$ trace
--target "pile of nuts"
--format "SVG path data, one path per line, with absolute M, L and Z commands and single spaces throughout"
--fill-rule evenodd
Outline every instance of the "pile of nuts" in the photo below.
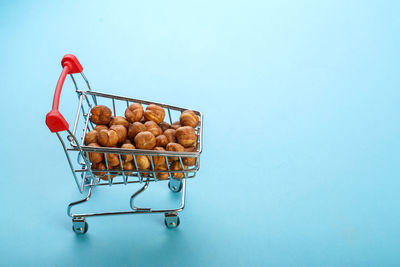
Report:
M 91 109 L 90 121 L 97 125 L 94 129 L 86 134 L 84 142 L 86 146 L 101 147 L 105 147 L 129 149 L 141 149 L 163 151 L 190 152 L 196 151 L 197 141 L 197 136 L 194 128 L 199 124 L 199 117 L 191 110 L 186 110 L 181 113 L 179 121 L 169 124 L 163 121 L 165 117 L 165 112 L 162 107 L 154 104 L 148 105 L 144 111 L 142 105 L 138 103 L 133 103 L 125 110 L 125 117 L 121 116 L 117 116 L 113 117 L 110 109 L 103 105 L 98 105 Z M 169 166 L 171 170 L 180 171 L 188 167 L 196 164 L 196 157 L 182 157 L 183 167 L 178 157 L 167 157 L 167 161 L 164 156 L 152 156 L 154 166 L 154 170 L 163 171 L 167 171 Z M 105 170 L 107 169 L 103 153 L 93 152 L 89 152 L 89 158 L 92 164 L 92 169 L 99 170 Z M 118 154 L 107 153 L 106 158 L 109 169 L 117 171 L 121 169 L 121 163 Z M 135 155 L 138 170 L 151 170 L 151 162 L 149 156 L 141 155 Z M 136 170 L 133 160 L 133 155 L 121 155 L 123 170 Z M 168 179 L 168 172 L 158 172 L 156 175 L 157 179 L 165 180 Z M 93 174 L 101 176 L 102 180 L 107 180 L 106 172 L 97 171 Z M 172 173 L 173 178 L 180 179 L 184 177 L 184 173 Z M 148 175 L 148 173 L 141 173 L 143 176 Z M 128 175 L 133 173 L 125 173 Z M 113 177 L 116 175 L 109 175 Z

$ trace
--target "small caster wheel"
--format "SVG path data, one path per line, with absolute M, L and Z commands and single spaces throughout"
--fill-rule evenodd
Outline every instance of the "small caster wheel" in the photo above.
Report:
M 180 192 L 182 188 L 182 181 L 172 180 L 172 184 L 171 181 L 169 181 L 168 186 L 172 192 Z
M 169 217 L 166 217 L 164 221 L 165 224 L 167 228 L 175 228 L 179 226 L 180 222 L 180 220 L 178 216 L 173 216 Z
M 76 219 L 73 219 L 73 224 L 72 228 L 75 233 L 81 235 L 86 233 L 88 229 L 88 225 L 87 222 L 85 222 L 84 218 L 80 218 Z

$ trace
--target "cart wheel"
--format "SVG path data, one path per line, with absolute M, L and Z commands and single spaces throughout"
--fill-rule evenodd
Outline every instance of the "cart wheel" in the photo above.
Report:
M 88 229 L 88 225 L 84 218 L 75 218 L 71 221 L 73 221 L 73 225 L 72 227 L 73 231 L 77 234 L 84 234 L 86 233 Z
M 182 181 L 171 180 L 173 181 L 172 185 L 170 180 L 168 184 L 169 189 L 173 192 L 180 192 L 182 188 Z
M 179 216 L 174 216 L 172 217 L 166 217 L 164 221 L 165 224 L 167 228 L 175 228 L 179 226 L 180 222 Z

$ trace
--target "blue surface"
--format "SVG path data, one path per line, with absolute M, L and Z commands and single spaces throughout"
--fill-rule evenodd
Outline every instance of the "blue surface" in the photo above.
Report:
M 399 118 L 400 6 L 398 1 L 145 1 L 119 2 L 1 1 L 0 6 L 0 83 L 3 99 L 0 109 L 2 116 L 1 146 L 3 171 L 1 182 L 0 265 L 9 266 L 344 266 L 400 266 L 399 165 Z M 61 70 L 60 61 L 64 53 L 74 53 L 84 66 L 85 73 L 94 88 L 100 91 L 190 107 L 205 113 L 203 163 L 197 177 L 188 183 L 187 207 L 181 215 L 181 226 L 175 230 L 165 229 L 162 215 L 147 216 L 141 215 L 88 219 L 89 231 L 85 236 L 76 236 L 71 230 L 71 220 L 66 215 L 66 204 L 82 197 L 77 191 L 58 139 L 45 127 L 44 118 L 50 107 L 54 88 Z M 128 196 L 136 186 L 97 190 L 91 202 L 101 207 L 125 207 Z M 70 121 L 78 104 L 69 79 L 62 95 L 61 110 Z M 168 203 L 176 198 L 167 191 L 166 184 L 158 183 L 145 199 Z

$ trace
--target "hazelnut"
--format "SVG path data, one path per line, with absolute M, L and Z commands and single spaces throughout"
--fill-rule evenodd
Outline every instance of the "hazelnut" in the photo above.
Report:
M 166 161 L 165 156 L 152 156 L 154 166 L 157 166 L 166 165 Z M 154 150 L 159 151 L 164 151 L 166 150 L 162 147 L 155 147 Z
M 127 154 L 121 154 L 121 157 L 124 162 L 131 161 L 133 160 L 133 155 Z M 123 144 L 121 147 L 121 149 L 135 149 L 135 146 L 131 144 Z
M 93 152 L 88 152 L 89 156 L 89 160 L 94 164 L 98 163 L 102 161 L 103 161 L 104 155 L 103 157 L 103 153 Z M 95 147 L 102 147 L 99 144 L 95 143 L 91 143 L 89 144 L 88 145 L 88 146 Z
M 111 119 L 112 112 L 111 111 L 109 108 L 103 105 L 97 105 L 91 109 L 91 113 L 90 120 L 94 123 L 98 125 L 107 125 L 110 123 Z
M 168 169 L 166 165 L 160 165 L 162 166 L 157 166 L 156 165 L 155 170 L 164 171 L 164 170 L 167 172 L 162 172 L 156 173 L 156 175 L 157 179 L 162 180 L 167 180 L 169 178 Z
M 162 134 L 162 135 L 157 136 L 156 139 L 156 146 L 159 147 L 164 147 L 168 144 L 168 140 L 166 136 Z
M 180 121 L 177 121 L 171 124 L 171 128 L 176 130 L 177 129 L 181 127 Z
M 117 117 L 112 117 L 111 122 L 110 120 L 109 126 L 117 125 L 121 125 L 125 127 L 126 129 L 128 128 L 130 124 L 124 117 L 120 116 L 115 116 Z
M 176 130 L 174 129 L 169 129 L 165 130 L 163 134 L 167 137 L 168 143 L 176 143 L 176 136 L 175 138 Z
M 119 137 L 116 131 L 112 130 L 101 130 L 98 135 L 98 140 L 101 145 L 107 147 L 112 147 L 116 145 L 118 143 Z
M 132 123 L 141 120 L 141 119 L 143 115 L 143 108 L 141 104 L 137 103 L 133 103 L 127 108 L 125 112 L 125 116 L 128 121 Z
M 127 136 L 127 128 L 126 128 L 122 125 L 112 125 L 110 128 L 110 130 L 112 130 L 116 132 L 118 136 L 118 143 L 121 143 L 125 141 Z
M 146 126 L 143 124 L 139 122 L 135 122 L 131 124 L 128 129 L 128 136 L 131 141 L 133 141 L 136 135 L 140 132 L 146 131 Z
M 185 127 L 181 127 L 176 130 L 176 136 L 178 143 L 186 147 L 194 146 L 196 144 L 197 140 L 197 136 L 194 129 L 192 127 L 188 126 L 183 126 Z
M 152 133 L 148 131 L 144 131 L 137 134 L 134 139 L 136 147 L 139 149 L 146 149 L 150 150 L 152 149 L 156 146 L 156 142 L 155 137 Z
M 171 170 L 183 170 L 181 163 L 178 161 L 174 161 L 171 166 Z M 172 173 L 173 177 L 177 179 L 181 179 L 185 177 L 185 173 Z M 187 170 L 187 166 L 184 165 L 184 169 Z
M 145 126 L 147 131 L 151 132 L 154 136 L 158 136 L 158 135 L 162 134 L 162 130 L 161 127 L 160 127 L 153 121 L 148 121 L 144 124 Z
M 108 153 L 106 155 L 107 162 L 109 167 L 113 167 L 121 165 L 120 164 L 120 162 L 118 154 Z
M 149 121 L 143 116 L 139 122 L 143 123 L 143 124 L 147 121 Z
M 86 133 L 84 141 L 85 145 L 87 145 L 91 143 L 97 143 L 98 133 L 96 130 L 93 130 L 91 131 L 87 133 Z
M 105 125 L 98 125 L 93 129 L 99 132 L 104 129 L 107 130 L 108 130 L 108 127 Z
M 183 164 L 188 166 L 192 166 L 196 164 L 196 157 L 182 157 Z M 188 152 L 194 152 L 196 151 L 196 147 L 188 147 L 183 149 L 185 150 L 183 151 Z
M 122 144 L 131 144 L 133 143 L 129 140 L 131 139 L 126 139 Z
M 91 169 L 94 170 L 106 170 L 107 169 L 104 163 L 105 162 L 100 162 L 96 164 L 92 164 L 92 165 Z M 98 176 L 102 176 L 106 175 L 106 172 L 104 171 L 105 172 L 97 171 L 93 171 L 93 174 Z
M 165 112 L 163 108 L 161 106 L 153 104 L 151 104 L 146 107 L 146 111 L 144 113 L 145 119 L 153 121 L 158 124 L 162 122 L 163 121 L 165 116 Z
M 163 132 L 171 127 L 170 126 L 169 124 L 165 122 L 161 122 L 159 125 L 161 128 Z
M 177 143 L 168 143 L 166 147 L 166 150 L 169 151 L 183 152 L 184 151 L 184 147 L 181 145 Z M 179 157 L 175 157 L 176 156 L 172 157 L 168 157 L 168 160 L 169 162 L 174 161 L 179 159 Z
M 126 170 L 134 170 L 135 168 L 134 164 L 132 164 L 134 163 L 130 161 L 128 162 L 123 162 L 123 169 Z M 131 175 L 134 173 L 130 172 L 125 172 L 125 175 Z
M 151 165 L 151 163 L 148 157 L 149 156 L 140 155 L 139 155 L 135 156 L 135 157 L 138 170 L 146 170 L 150 169 Z
M 187 126 L 196 127 L 199 122 L 199 117 L 191 110 L 186 110 L 181 114 L 180 119 L 180 124 L 183 126 Z

